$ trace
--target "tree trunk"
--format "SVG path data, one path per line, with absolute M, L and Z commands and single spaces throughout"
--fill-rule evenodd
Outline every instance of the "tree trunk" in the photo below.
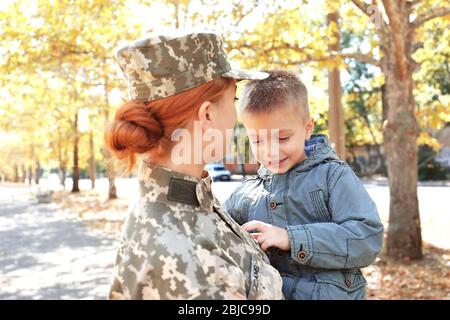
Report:
M 342 94 L 340 75 L 340 70 L 336 67 L 328 70 L 328 85 L 329 105 L 328 120 L 330 141 L 334 144 L 337 153 L 341 159 L 345 160 L 345 142 L 344 121 L 344 117 L 341 100 Z M 336 40 L 335 42 L 329 45 L 329 51 L 334 52 L 339 52 L 340 48 L 340 35 L 338 30 L 333 36 Z M 334 24 L 338 25 L 339 13 L 336 11 L 327 15 L 327 19 L 328 25 Z
M 36 160 L 35 177 L 34 176 L 35 180 L 35 184 L 38 185 L 40 180 L 40 171 L 41 169 L 39 160 Z
M 60 166 L 60 183 L 62 187 L 63 185 L 63 190 L 65 190 L 65 186 L 66 172 L 66 167 L 61 165 Z
M 383 125 L 384 123 L 387 119 L 387 116 L 389 108 L 386 96 L 386 84 L 383 84 L 381 87 L 381 91 L 382 109 L 382 121 Z
M 390 209 L 387 245 L 387 255 L 398 258 L 405 256 L 412 258 L 422 258 L 422 250 L 421 231 L 417 191 L 417 148 L 416 141 L 418 134 L 417 122 L 414 113 L 411 109 L 411 102 L 413 105 L 412 80 L 399 80 L 390 69 L 385 73 L 387 84 L 387 98 L 391 110 L 388 114 L 388 119 L 384 131 L 384 142 L 388 167 L 390 194 Z
M 386 84 L 381 85 L 381 92 L 382 112 L 382 129 L 384 126 L 386 122 L 387 124 L 387 116 L 389 108 L 389 107 L 386 96 Z M 384 168 L 384 172 L 387 177 L 389 177 L 387 166 L 386 161 L 387 163 L 386 154 L 386 150 L 384 150 L 384 154 L 382 155 L 383 159 Z
M 89 161 L 89 173 L 91 181 L 91 189 L 95 189 L 96 171 L 95 157 L 94 140 L 93 133 L 94 132 L 90 131 L 89 136 L 89 150 L 90 154 Z
M 371 136 L 373 143 L 374 144 L 376 149 L 377 155 L 380 160 L 382 172 L 383 174 L 387 174 L 387 171 L 385 163 L 385 159 L 382 153 L 381 152 L 380 144 L 377 140 L 369 119 L 367 113 L 365 113 L 362 118 L 363 118 L 364 123 L 365 122 Z
M 117 199 L 117 192 L 115 184 L 115 180 L 114 165 L 111 153 L 105 148 L 103 148 L 105 159 L 107 163 L 107 168 L 106 168 L 109 185 L 108 195 L 108 199 Z M 109 111 L 110 107 L 109 102 L 109 87 L 108 78 L 105 76 L 104 81 L 105 108 L 104 114 L 105 118 L 105 124 L 109 123 Z
M 385 77 L 385 99 L 389 107 L 386 113 L 387 120 L 384 127 L 384 140 L 388 169 L 390 193 L 390 208 L 387 244 L 387 255 L 396 258 L 408 257 L 412 259 L 422 259 L 422 243 L 417 191 L 417 147 L 416 142 L 419 130 L 415 115 L 415 105 L 413 93 L 413 81 L 412 74 L 414 70 L 414 62 L 410 55 L 414 37 L 414 31 L 408 22 L 409 12 L 408 6 L 398 2 L 383 1 L 388 15 L 390 24 L 389 29 L 382 38 L 382 47 L 385 52 L 381 66 Z
M 32 185 L 33 171 L 32 165 L 30 163 L 28 170 L 29 175 L 28 176 L 28 184 L 31 185 Z
M 73 142 L 73 171 L 72 178 L 73 182 L 72 191 L 73 193 L 78 192 L 80 191 L 79 186 L 79 172 L 78 159 L 79 161 L 78 152 L 78 145 L 79 141 L 78 126 L 78 109 L 75 113 L 75 115 L 73 125 L 73 135 L 74 133 Z
M 58 136 L 58 159 L 60 172 L 59 176 L 60 180 L 60 184 L 63 186 L 63 190 L 65 190 L 66 168 L 67 164 L 66 160 L 67 158 L 65 154 L 65 148 L 63 151 L 63 144 L 61 134 L 59 131 Z
M 14 164 L 14 182 L 17 183 L 20 181 L 19 168 L 20 167 L 16 164 Z
M 27 179 L 27 172 L 26 165 L 24 164 L 22 164 L 22 183 L 25 184 Z
M 175 24 L 175 28 L 178 30 L 180 28 L 179 7 L 179 1 L 175 1 L 173 2 L 174 8 Z
M 111 161 L 110 160 L 107 164 L 107 173 L 109 186 L 108 193 L 108 199 L 116 199 L 117 197 L 117 192 L 115 184 L 114 163 L 113 165 L 112 159 L 110 154 L 108 150 L 106 150 L 106 153 L 109 154 L 109 158 Z

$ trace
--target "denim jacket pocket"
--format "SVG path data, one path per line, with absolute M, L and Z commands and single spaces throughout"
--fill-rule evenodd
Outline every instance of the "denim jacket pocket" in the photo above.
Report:
M 324 198 L 323 192 L 320 188 L 319 190 L 312 191 L 309 193 L 313 206 L 315 215 L 317 219 L 321 222 L 330 222 L 331 220 L 331 216 L 328 209 Z
M 241 225 L 251 220 L 253 219 L 250 215 L 250 211 L 252 208 L 251 204 L 253 200 L 251 197 L 245 196 L 238 201 L 238 202 L 235 206 L 235 216 L 233 217 L 235 221 L 236 221 Z
M 321 271 L 316 271 L 314 274 L 317 284 L 313 293 L 313 299 L 326 300 L 358 300 L 365 299 L 365 289 L 366 281 L 360 270 L 351 269 L 351 270 Z

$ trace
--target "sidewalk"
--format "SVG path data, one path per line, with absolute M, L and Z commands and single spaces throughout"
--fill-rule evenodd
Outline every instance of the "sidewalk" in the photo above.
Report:
M 109 236 L 100 231 L 89 230 L 83 222 L 76 219 L 53 203 L 49 204 L 38 204 L 32 193 L 32 188 L 0 185 L 0 300 L 5 299 L 105 299 L 107 295 L 113 262 L 115 257 L 114 237 Z M 10 196 L 8 202 L 6 195 Z

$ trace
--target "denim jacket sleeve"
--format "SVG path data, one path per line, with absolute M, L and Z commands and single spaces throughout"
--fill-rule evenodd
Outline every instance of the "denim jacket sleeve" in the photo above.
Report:
M 330 222 L 296 225 L 286 227 L 289 236 L 291 247 L 291 256 L 293 260 L 302 265 L 306 265 L 317 268 L 332 269 L 346 269 L 363 267 L 371 264 L 381 250 L 383 235 L 383 226 L 380 220 L 375 204 L 354 172 L 347 165 L 339 164 L 338 168 L 332 173 L 328 183 L 329 196 L 328 203 L 328 208 L 332 217 Z
M 229 197 L 222 205 L 225 210 L 227 211 L 228 215 L 240 225 L 244 224 L 247 221 L 244 221 L 242 212 L 238 205 L 238 200 L 239 188 L 240 190 L 239 186 Z

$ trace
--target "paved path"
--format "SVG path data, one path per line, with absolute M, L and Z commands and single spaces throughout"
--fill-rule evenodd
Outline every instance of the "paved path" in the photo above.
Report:
M 115 243 L 113 237 L 88 229 L 74 214 L 61 210 L 56 204 L 38 204 L 33 195 L 33 189 L 24 187 L 0 185 L 0 299 L 106 299 L 113 262 L 115 257 Z M 448 234 L 450 227 L 450 209 L 448 200 L 450 196 L 450 186 L 419 186 L 419 198 L 424 241 L 443 248 L 450 248 L 450 238 Z M 389 194 L 387 185 L 365 180 L 365 186 L 376 203 L 383 221 L 387 226 L 389 203 Z M 118 195 L 131 201 L 137 194 L 137 179 L 123 179 L 117 181 Z M 221 201 L 225 200 L 241 182 L 218 182 L 213 184 L 213 191 Z M 98 187 L 102 191 L 107 184 L 103 180 L 99 180 Z M 89 188 L 88 181 L 82 181 L 82 188 Z
M 34 200 L 31 188 L 8 187 L 0 185 L 0 299 L 105 299 L 108 291 L 112 264 L 115 256 L 114 241 L 108 236 L 88 230 L 82 222 L 62 211 L 58 211 L 58 207 L 54 204 L 39 204 Z

